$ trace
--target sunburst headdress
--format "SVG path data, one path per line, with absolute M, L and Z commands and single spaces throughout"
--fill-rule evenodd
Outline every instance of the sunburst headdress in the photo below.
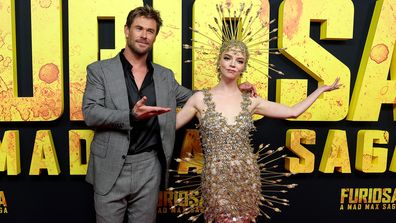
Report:
M 277 70 L 273 64 L 268 63 L 268 54 L 280 54 L 278 48 L 269 48 L 269 42 L 276 39 L 277 37 L 269 38 L 271 33 L 277 32 L 277 29 L 270 30 L 270 26 L 275 20 L 263 23 L 260 17 L 264 11 L 260 8 L 254 15 L 253 10 L 253 3 L 247 8 L 245 3 L 241 3 L 239 9 L 231 11 L 231 4 L 216 4 L 216 10 L 219 17 L 214 17 L 214 24 L 207 24 L 211 33 L 206 33 L 201 30 L 200 24 L 195 23 L 193 28 L 190 28 L 193 33 L 192 45 L 184 44 L 182 48 L 189 49 L 193 49 L 193 59 L 184 61 L 199 64 L 198 69 L 201 77 L 205 71 L 209 69 L 207 76 L 212 76 L 214 71 L 210 71 L 210 67 L 216 67 L 218 58 L 220 56 L 222 47 L 240 42 L 246 46 L 249 54 L 249 59 L 247 66 L 251 72 L 258 72 L 268 77 L 268 69 L 280 74 L 284 74 L 281 71 Z M 205 69 L 201 69 L 199 66 L 205 66 Z

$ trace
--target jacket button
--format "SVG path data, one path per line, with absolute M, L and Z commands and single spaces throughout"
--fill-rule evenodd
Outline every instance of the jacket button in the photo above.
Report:
M 122 155 L 122 159 L 125 159 L 127 157 L 124 155 Z

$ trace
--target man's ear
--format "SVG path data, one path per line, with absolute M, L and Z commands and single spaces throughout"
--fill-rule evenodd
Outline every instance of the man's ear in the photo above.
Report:
M 129 35 L 129 32 L 130 30 L 128 26 L 126 24 L 124 27 L 124 32 L 126 39 Z

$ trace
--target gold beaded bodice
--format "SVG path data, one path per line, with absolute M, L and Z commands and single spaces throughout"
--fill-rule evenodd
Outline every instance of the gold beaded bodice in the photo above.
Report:
M 209 91 L 204 90 L 204 102 L 207 108 L 203 113 L 199 126 L 202 147 L 204 152 L 204 166 L 202 174 L 201 188 L 205 210 L 205 219 L 209 222 L 253 221 L 259 213 L 259 207 L 261 191 L 260 171 L 257 162 L 257 154 L 253 154 L 253 149 L 250 142 L 251 131 L 255 129 L 251 115 L 248 108 L 251 102 L 247 93 L 243 93 L 243 99 L 241 103 L 241 111 L 235 118 L 235 124 L 229 124 L 224 116 L 215 109 L 215 104 Z
M 201 140 L 204 148 L 203 149 L 206 154 L 212 152 L 212 148 L 217 148 L 219 143 L 223 146 L 229 146 L 236 150 L 243 148 L 250 147 L 250 132 L 256 129 L 255 128 L 251 115 L 247 107 L 252 103 L 247 92 L 242 94 L 243 99 L 241 103 L 241 111 L 235 118 L 235 123 L 231 124 L 228 124 L 226 118 L 220 112 L 216 111 L 215 103 L 213 102 L 211 93 L 207 89 L 204 92 L 204 102 L 207 107 L 200 121 L 199 129 L 201 134 Z

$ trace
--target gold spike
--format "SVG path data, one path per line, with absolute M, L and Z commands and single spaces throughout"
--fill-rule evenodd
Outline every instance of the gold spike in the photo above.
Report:
M 217 44 L 221 44 L 219 42 L 215 40 L 203 33 L 195 29 L 191 29 L 192 31 L 196 33 L 201 35 Z
M 209 27 L 218 38 L 220 41 L 221 42 L 222 41 L 221 34 L 219 34 L 218 30 L 214 27 L 209 24 L 208 27 L 209 25 Z

